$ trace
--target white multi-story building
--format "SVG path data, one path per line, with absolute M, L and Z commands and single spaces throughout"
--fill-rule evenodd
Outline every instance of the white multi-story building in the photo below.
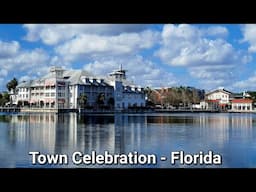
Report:
M 230 97 L 232 94 L 231 92 L 224 89 L 224 88 L 220 88 L 216 90 L 210 92 L 205 95 L 205 100 L 207 103 L 207 108 L 212 109 L 228 109 L 230 102 Z
M 119 110 L 124 109 L 126 109 L 130 107 L 144 107 L 146 103 L 145 100 L 145 93 L 143 88 L 139 87 L 138 87 L 131 82 L 126 79 L 126 70 L 123 70 L 122 67 L 118 70 L 116 70 L 109 74 L 109 77 L 105 80 L 107 81 L 114 87 L 114 91 L 115 109 Z
M 235 112 L 248 112 L 253 111 L 254 106 L 253 105 L 253 101 L 251 98 L 250 94 L 246 93 L 245 91 L 242 93 L 233 93 L 222 88 L 218 89 L 210 92 L 205 95 L 205 101 L 200 102 L 202 110 L 203 109 L 207 109 L 220 110 Z
M 36 108 L 74 109 L 78 109 L 82 107 L 94 108 L 106 106 L 117 109 L 117 110 L 124 109 L 131 107 L 141 107 L 145 106 L 145 96 L 143 88 L 138 87 L 126 80 L 125 70 L 120 69 L 115 71 L 105 78 L 101 77 L 97 77 L 83 70 L 64 70 L 60 67 L 51 67 L 50 73 L 41 78 L 20 83 L 17 87 L 18 91 L 17 100 L 18 105 Z M 86 103 L 81 104 L 81 97 L 85 97 Z
M 18 92 L 17 100 L 17 104 L 22 106 L 26 106 L 38 108 L 68 108 L 69 104 L 69 99 L 68 101 L 69 96 L 68 89 L 69 82 L 65 79 L 63 78 L 63 74 L 64 70 L 62 68 L 58 67 L 53 67 L 50 69 L 50 73 L 43 77 L 39 79 L 27 81 L 25 81 L 21 83 L 17 86 Z

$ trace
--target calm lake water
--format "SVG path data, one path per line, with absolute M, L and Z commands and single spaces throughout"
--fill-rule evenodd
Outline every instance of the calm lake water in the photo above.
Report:
M 66 165 L 32 165 L 32 158 L 29 154 L 30 151 L 38 151 L 43 154 L 65 154 L 72 156 L 73 152 L 79 151 L 85 154 L 90 153 L 94 150 L 98 153 L 102 153 L 107 150 L 112 154 L 118 154 L 122 153 L 127 154 L 134 151 L 144 154 L 155 154 L 158 160 L 156 165 L 128 165 L 118 165 L 113 167 L 129 168 L 134 167 L 166 168 L 187 167 L 192 167 L 237 168 L 244 167 L 249 168 L 256 167 L 256 114 L 206 113 L 181 113 L 159 114 L 126 114 L 104 115 L 79 115 L 74 113 L 64 114 L 2 114 L 0 116 L 0 167 L 4 168 L 9 167 L 40 167 L 44 168 L 61 167 L 73 167 L 77 168 L 88 167 L 108 167 L 110 166 L 96 165 L 91 166 L 85 165 L 75 165 L 71 162 Z M 206 153 L 210 150 L 221 155 L 222 155 L 222 165 L 208 166 L 210 165 L 180 165 L 179 163 L 172 165 L 169 158 L 172 151 L 181 151 L 192 154 L 201 151 Z M 166 156 L 168 161 L 160 161 L 160 156 Z

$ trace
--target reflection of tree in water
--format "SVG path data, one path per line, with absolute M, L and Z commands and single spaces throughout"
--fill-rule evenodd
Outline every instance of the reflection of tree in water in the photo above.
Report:
M 0 115 L 0 122 L 10 123 L 9 122 L 11 121 L 12 117 L 11 115 Z
M 113 115 L 83 115 L 83 114 L 78 116 L 78 123 L 93 124 L 105 124 L 114 123 L 114 119 Z

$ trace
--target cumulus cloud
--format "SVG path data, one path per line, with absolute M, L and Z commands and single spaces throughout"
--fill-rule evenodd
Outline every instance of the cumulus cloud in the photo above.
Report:
M 36 72 L 39 74 L 47 63 L 49 57 L 47 53 L 41 49 L 33 49 L 35 50 L 27 51 L 21 51 L 11 57 L 0 59 L 0 67 L 8 71 L 16 71 L 20 72 L 25 71 L 29 73 Z
M 161 58 L 163 62 L 175 66 L 186 66 L 209 65 L 218 65 L 240 63 L 245 61 L 246 56 L 235 50 L 231 44 L 224 40 L 219 38 L 212 40 L 205 37 L 200 29 L 194 26 L 184 24 L 180 25 L 165 25 L 162 32 L 162 46 L 159 51 L 155 54 Z
M 82 34 L 111 35 L 117 35 L 123 33 L 139 32 L 146 29 L 149 25 L 135 24 L 26 24 L 23 26 L 27 31 L 27 35 L 26 33 L 25 39 L 29 41 L 36 41 L 40 40 L 44 43 L 48 45 L 53 45 L 57 44 L 66 40 L 69 40 L 77 36 Z
M 67 42 L 56 47 L 55 51 L 67 61 L 73 61 L 77 59 L 85 57 L 93 59 L 98 59 L 96 58 L 109 55 L 113 56 L 124 55 L 132 55 L 136 54 L 139 50 L 151 48 L 157 41 L 159 36 L 159 33 L 148 30 L 138 33 L 123 33 L 119 35 L 115 36 L 110 36 L 88 35 L 80 35 L 73 39 Z
M 17 54 L 18 51 L 20 47 L 19 43 L 17 41 L 7 42 L 0 41 L 0 59 L 5 58 L 11 57 L 12 56 L 16 54 Z
M 122 57 L 110 59 L 109 58 L 105 59 L 102 59 L 98 61 L 95 61 L 84 66 L 84 69 L 93 73 L 97 75 L 101 75 L 104 76 L 109 73 L 113 70 L 118 69 L 122 63 L 122 68 L 127 70 L 128 79 L 136 84 L 143 86 L 158 87 L 168 86 L 172 86 L 177 84 L 177 81 L 175 77 L 172 73 L 168 72 L 161 68 L 151 61 L 145 59 L 141 56 L 138 55 L 134 57 Z
M 6 76 L 7 76 L 8 72 L 6 69 L 1 69 L 0 71 L 0 75 L 1 77 Z
M 237 82 L 233 84 L 233 87 L 245 90 L 256 90 L 256 70 L 253 75 L 247 79 L 240 81 Z
M 228 32 L 227 28 L 226 28 L 222 26 L 212 26 L 208 27 L 205 31 L 205 35 L 219 37 L 226 38 L 224 37 L 228 36 Z
M 37 49 L 27 50 L 20 48 L 20 47 L 19 43 L 15 41 L 7 42 L 0 41 L 0 75 L 1 79 L 0 86 L 1 90 L 5 90 L 5 84 L 7 83 L 7 79 L 10 78 L 14 77 L 19 78 L 21 74 L 26 74 L 27 76 L 34 75 L 39 76 L 46 73 L 49 70 L 47 66 L 49 65 L 48 62 L 50 57 L 49 56 L 47 52 L 41 49 Z
M 163 63 L 173 66 L 182 67 L 186 67 L 193 78 L 197 78 L 206 86 L 223 86 L 224 83 L 230 82 L 230 74 L 235 74 L 235 66 L 240 66 L 247 63 L 251 60 L 250 56 L 244 52 L 235 49 L 232 45 L 222 38 L 219 38 L 228 34 L 227 28 L 216 26 L 202 29 L 195 26 L 184 24 L 179 25 L 164 25 L 162 32 L 162 40 L 160 49 L 154 54 L 161 59 Z M 212 35 L 217 37 L 214 39 L 207 37 Z
M 252 53 L 256 52 L 256 35 L 255 37 L 256 31 L 256 24 L 244 24 L 246 25 L 242 25 L 241 30 L 242 30 L 243 38 L 241 41 L 241 42 L 245 42 L 249 43 L 249 46 L 248 51 L 250 52 L 254 52 Z

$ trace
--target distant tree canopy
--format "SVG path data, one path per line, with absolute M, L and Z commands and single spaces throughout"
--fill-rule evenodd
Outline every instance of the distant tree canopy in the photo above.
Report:
M 147 88 L 146 92 L 148 99 L 148 103 L 160 104 L 161 105 L 166 106 L 170 105 L 174 106 L 178 106 L 181 104 L 185 106 L 189 104 L 193 104 L 201 102 L 199 101 L 203 99 L 204 99 L 204 94 L 205 94 L 204 90 L 197 89 L 192 87 L 185 87 L 181 86 L 179 87 L 175 87 L 163 89 L 153 89 Z
M 9 92 L 10 91 L 11 91 L 13 88 L 14 92 L 18 84 L 18 82 L 16 78 L 13 78 L 12 80 L 8 82 L 6 86 Z
M 4 106 L 6 103 L 10 101 L 9 94 L 6 92 L 2 93 L 0 93 L 0 106 Z
M 256 102 L 256 91 L 248 91 L 248 94 L 250 94 L 252 99 L 253 99 L 254 102 Z

